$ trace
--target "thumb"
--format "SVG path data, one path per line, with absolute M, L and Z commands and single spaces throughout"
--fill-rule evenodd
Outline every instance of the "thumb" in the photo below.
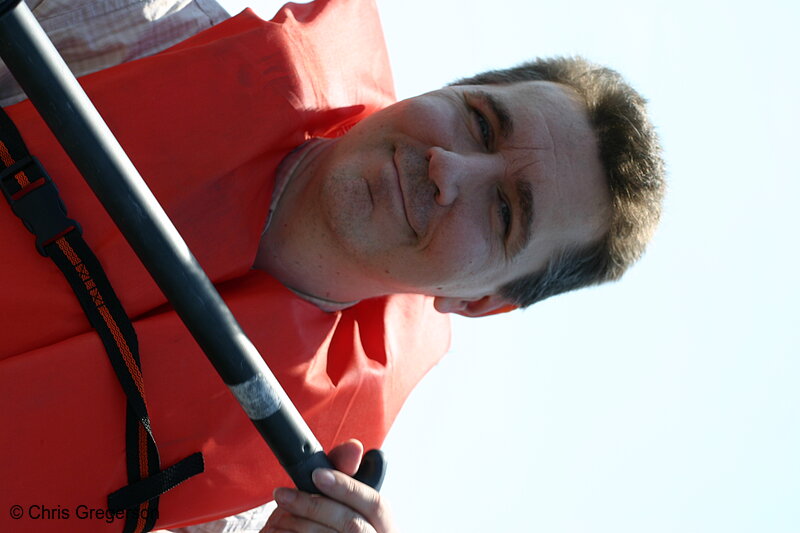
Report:
M 355 439 L 350 439 L 331 450 L 328 454 L 329 459 L 336 469 L 350 476 L 354 475 L 360 464 L 364 451 L 364 447 L 362 443 Z

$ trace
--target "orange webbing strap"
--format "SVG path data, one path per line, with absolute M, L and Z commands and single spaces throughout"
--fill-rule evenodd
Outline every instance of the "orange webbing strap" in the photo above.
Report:
M 160 461 L 147 410 L 136 332 L 107 278 L 97 258 L 83 239 L 80 226 L 68 217 L 55 185 L 37 160 L 29 154 L 15 127 L 6 113 L 0 110 L 0 160 L 5 170 L 0 171 L 0 185 L 12 209 L 36 237 L 36 247 L 41 254 L 51 258 L 66 278 L 91 324 L 100 336 L 110 361 L 127 399 L 126 426 L 126 444 L 128 485 L 108 496 L 109 511 L 117 512 L 126 511 L 125 532 L 143 532 L 153 529 L 158 515 L 158 496 L 204 470 L 202 455 L 198 452 L 161 471 Z

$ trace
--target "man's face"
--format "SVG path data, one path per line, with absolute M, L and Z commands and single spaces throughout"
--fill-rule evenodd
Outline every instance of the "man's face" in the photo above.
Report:
M 606 229 L 609 199 L 595 138 L 582 107 L 566 87 L 548 82 L 527 82 L 518 84 L 450 87 L 397 103 L 365 119 L 334 144 L 324 159 L 317 199 L 325 228 L 354 265 L 373 282 L 385 285 L 387 292 L 413 292 L 436 296 L 439 310 L 478 314 L 503 303 L 497 293 L 503 284 L 542 268 L 553 255 L 567 246 L 592 242 Z

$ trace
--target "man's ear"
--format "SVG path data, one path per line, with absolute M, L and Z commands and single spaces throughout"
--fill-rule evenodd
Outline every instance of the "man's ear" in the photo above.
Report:
M 480 317 L 507 312 L 515 309 L 518 307 L 511 303 L 505 298 L 495 294 L 473 299 L 466 299 L 454 297 L 435 297 L 434 302 L 434 306 L 436 310 L 442 313 L 454 313 L 469 317 Z

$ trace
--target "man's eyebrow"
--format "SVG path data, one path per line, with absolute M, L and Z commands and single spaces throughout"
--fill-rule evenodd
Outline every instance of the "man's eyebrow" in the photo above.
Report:
M 501 101 L 493 95 L 484 91 L 477 91 L 476 94 L 490 109 L 493 115 L 496 117 L 500 135 L 504 140 L 508 140 L 513 135 L 514 129 L 514 125 L 512 117 L 508 107 Z
M 526 248 L 530 241 L 532 236 L 532 229 L 534 217 L 532 184 L 520 177 L 515 180 L 515 186 L 519 213 L 520 229 L 517 233 L 517 237 L 511 246 L 510 255 L 513 260 L 520 252 Z

